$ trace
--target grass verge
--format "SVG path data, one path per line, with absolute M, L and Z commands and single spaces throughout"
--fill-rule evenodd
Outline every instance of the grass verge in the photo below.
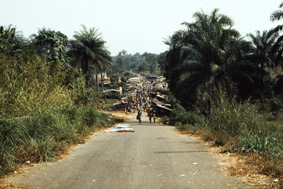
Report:
M 52 113 L 40 113 L 36 112 L 32 113 L 27 116 L 19 118 L 14 118 L 0 117 L 0 175 L 2 176 L 17 169 L 19 165 L 28 161 L 32 163 L 33 162 L 51 161 L 59 154 L 65 152 L 69 145 L 80 143 L 81 139 L 92 132 L 102 128 L 111 127 L 114 123 L 116 121 L 107 114 L 96 111 L 97 110 L 89 106 L 87 107 L 65 107 L 54 110 Z
M 248 102 L 240 103 L 232 102 L 226 99 L 222 99 L 222 101 L 216 105 L 214 105 L 211 109 L 210 115 L 205 118 L 193 112 L 185 112 L 185 110 L 180 109 L 174 110 L 171 118 L 169 118 L 169 123 L 173 122 L 177 129 L 183 132 L 201 136 L 204 141 L 209 141 L 217 146 L 221 146 L 224 152 L 237 153 L 246 157 L 249 157 L 249 161 L 253 164 L 256 164 L 258 168 L 257 170 L 259 174 L 264 174 L 271 177 L 276 181 L 272 186 L 283 187 L 283 126 L 282 122 L 268 121 L 262 115 L 258 113 L 256 105 L 254 105 Z M 165 117 L 164 121 L 168 121 Z

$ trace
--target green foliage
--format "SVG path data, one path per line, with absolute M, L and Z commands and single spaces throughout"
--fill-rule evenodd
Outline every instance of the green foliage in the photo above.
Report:
M 218 13 L 218 9 L 214 9 L 210 16 L 201 12 L 194 13 L 195 23 L 183 23 L 188 28 L 176 32 L 170 37 L 166 43 L 170 46 L 166 55 L 165 76 L 169 82 L 169 87 L 172 92 L 185 108 L 193 108 L 197 105 L 205 111 L 209 111 L 210 101 L 217 97 L 216 93 L 223 90 L 232 95 L 242 88 L 242 84 L 252 86 L 254 79 L 252 73 L 256 71 L 256 66 L 248 63 L 244 58 L 245 54 L 250 52 L 249 50 L 250 46 L 249 43 L 240 38 L 239 34 L 233 27 L 233 23 L 231 19 L 225 15 Z
M 0 176 L 4 174 L 5 173 L 4 169 L 8 171 L 15 168 L 15 164 L 13 163 L 17 161 L 16 155 L 17 151 L 17 147 L 22 143 L 23 143 L 25 138 L 26 138 L 27 134 L 26 128 L 20 124 L 20 123 L 15 120 L 10 119 L 2 117 L 0 117 Z
M 173 109 L 178 107 L 181 106 L 179 101 L 178 100 L 174 95 L 170 94 L 168 97 L 167 103 L 170 104 Z
M 248 102 L 242 103 L 237 103 L 235 99 L 231 100 L 225 97 L 222 97 L 220 101 L 216 103 L 212 106 L 210 114 L 208 118 L 207 119 L 207 127 L 213 130 L 218 131 L 220 130 L 225 132 L 233 136 L 238 136 L 243 130 L 247 130 L 250 131 L 257 128 L 258 121 L 262 120 L 261 119 L 260 115 L 257 113 L 257 109 L 256 105 L 254 105 Z
M 283 96 L 283 86 L 282 88 L 283 84 L 283 75 L 278 75 L 276 79 L 276 82 L 273 88 L 276 95 L 280 95 Z
M 274 97 L 270 99 L 269 99 L 267 103 L 271 104 L 270 105 L 271 110 L 270 108 L 270 110 L 274 112 L 277 112 L 281 110 L 282 112 L 283 108 L 283 98 L 281 97 Z
M 282 141 L 280 138 L 266 135 L 265 136 L 261 136 L 253 134 L 245 134 L 247 135 L 243 135 L 239 136 L 239 140 L 241 144 L 241 148 L 239 149 L 238 150 L 242 152 L 251 152 L 256 153 L 262 156 L 272 157 L 273 159 L 281 156 L 281 158 L 283 154 L 282 149 L 283 148 Z
M 191 125 L 187 124 L 183 124 L 179 122 L 178 121 L 175 125 L 178 130 L 180 131 L 184 131 L 188 130 L 192 128 Z
M 6 27 L 0 26 L 0 53 L 3 53 L 7 55 L 14 55 L 20 52 L 25 49 L 28 45 L 29 43 L 16 29 L 16 27 L 12 27 L 12 25 L 10 25 Z
M 32 36 L 34 37 L 33 42 L 40 55 L 47 56 L 48 62 L 54 62 L 59 61 L 65 64 L 68 62 L 67 53 L 66 48 L 68 43 L 68 39 L 66 35 L 65 35 L 59 31 L 55 31 L 48 29 L 42 28 L 44 29 L 39 30 L 38 34 Z
M 248 102 L 238 103 L 234 100 L 230 100 L 223 98 L 222 102 L 213 107 L 210 115 L 207 120 L 206 127 L 210 130 L 214 132 L 223 133 L 219 135 L 214 135 L 214 141 L 223 141 L 222 138 L 227 135 L 235 138 L 237 142 L 233 143 L 233 150 L 247 153 L 251 152 L 259 154 L 261 156 L 274 159 L 275 158 L 282 158 L 283 153 L 282 149 L 283 139 L 283 124 L 279 122 L 267 122 L 262 115 L 258 113 L 257 106 Z M 230 141 L 224 140 L 224 142 L 220 145 L 224 145 Z
M 283 37 L 279 35 L 283 24 L 269 31 L 258 32 L 254 35 L 249 33 L 250 41 L 245 41 L 233 27 L 233 21 L 225 15 L 219 14 L 217 8 L 209 15 L 200 12 L 194 13 L 195 23 L 184 23 L 187 28 L 176 32 L 165 42 L 170 48 L 159 59 L 160 65 L 163 66 L 170 90 L 186 110 L 196 110 L 205 115 L 205 122 L 196 126 L 190 124 L 191 120 L 190 113 L 177 106 L 174 110 L 169 122 L 176 125 L 178 130 L 185 131 L 192 133 L 198 132 L 206 140 L 212 141 L 217 145 L 224 146 L 227 151 L 236 151 L 241 153 L 254 154 L 264 161 L 262 171 L 272 173 L 282 179 L 283 167 L 283 130 L 282 111 L 283 107 L 282 88 L 282 72 L 277 68 L 282 67 L 282 43 Z M 282 19 L 282 10 L 278 10 L 271 15 L 273 21 Z M 255 103 L 260 100 L 261 106 Z M 283 3 L 279 7 L 283 9 Z
M 240 100 L 255 99 L 259 99 L 262 103 L 266 98 L 271 98 L 274 94 L 279 95 L 282 87 L 279 75 L 274 82 L 271 76 L 271 70 L 282 63 L 282 48 L 279 42 L 282 38 L 273 30 L 255 33 L 257 35 L 249 34 L 251 41 L 245 41 L 233 27 L 233 21 L 227 16 L 219 13 L 219 9 L 215 9 L 209 15 L 202 12 L 197 12 L 194 14 L 195 22 L 191 23 L 184 23 L 186 29 L 177 31 L 165 42 L 169 47 L 165 54 L 160 55 L 160 63 L 165 69 L 165 76 L 169 83 L 169 89 L 186 109 L 197 109 L 208 114 L 211 108 L 210 104 L 218 98 L 217 94 L 223 90 L 230 97 L 236 95 Z
M 94 28 L 87 29 L 86 26 L 82 25 L 82 31 L 76 32 L 74 36 L 75 40 L 70 41 L 70 47 L 69 52 L 74 58 L 73 64 L 77 67 L 81 68 L 86 80 L 86 86 L 89 87 L 90 81 L 90 77 L 95 70 L 96 74 L 97 74 L 102 72 L 104 68 L 109 69 L 112 67 L 111 63 L 111 59 L 110 52 L 106 49 L 105 44 L 106 43 L 102 38 L 100 33 L 98 33 L 98 30 Z M 97 84 L 98 89 L 98 80 L 96 80 Z
M 170 121 L 169 117 L 165 116 L 164 115 L 161 119 L 161 123 L 165 124 L 169 124 L 169 119 Z
M 23 163 L 26 161 L 36 162 L 53 160 L 56 155 L 65 150 L 67 146 L 81 141 L 82 137 L 97 129 L 113 125 L 114 121 L 108 115 L 98 112 L 93 108 L 92 104 L 95 104 L 97 96 L 93 89 L 89 88 L 85 85 L 85 79 L 80 71 L 67 65 L 68 59 L 65 54 L 67 38 L 61 33 L 50 31 L 42 31 L 38 36 L 34 38 L 35 50 L 27 49 L 21 49 L 21 51 L 13 51 L 17 46 L 11 43 L 11 48 L 3 41 L 14 36 L 12 29 L 11 36 L 7 38 L 7 32 L 0 26 L 0 73 L 0 114 L 0 175 L 4 175 L 8 172 L 16 169 L 18 163 Z
M 181 106 L 176 106 L 178 107 L 174 108 L 171 116 L 169 122 L 170 125 L 175 125 L 176 123 L 180 123 L 184 125 L 186 124 L 195 125 L 200 125 L 202 124 L 204 120 L 202 116 L 201 115 L 194 112 L 186 112 L 184 108 Z
M 283 122 L 267 122 L 262 115 L 258 113 L 258 107 L 248 101 L 247 102 L 237 103 L 235 99 L 230 99 L 223 97 L 221 97 L 219 102 L 213 104 L 210 115 L 206 119 L 204 123 L 199 115 L 186 112 L 181 106 L 173 110 L 173 114 L 169 122 L 177 127 L 178 130 L 183 131 L 193 131 L 197 128 L 203 132 L 202 134 L 206 140 L 212 140 L 217 145 L 226 146 L 228 150 L 241 152 L 242 153 L 256 153 L 263 157 L 273 160 L 283 158 Z M 197 127 L 195 127 L 191 124 L 195 121 L 197 123 Z M 206 129 L 205 133 L 203 129 Z
M 54 109 L 54 112 L 44 113 L 34 112 L 22 118 L 14 118 L 10 119 L 3 117 L 0 118 L 0 174 L 2 175 L 16 168 L 16 163 L 19 163 L 27 161 L 36 162 L 52 160 L 59 151 L 63 151 L 68 145 L 80 142 L 82 136 L 87 136 L 90 132 L 103 127 L 108 127 L 114 125 L 114 120 L 107 114 L 98 112 L 93 108 L 91 106 L 78 108 L 80 107 L 63 106 L 65 107 Z
M 18 58 L 3 55 L 0 59 L 0 70 L 3 74 L 0 75 L 0 114 L 5 115 L 24 115 L 28 114 L 32 111 L 36 111 L 43 112 L 53 108 L 53 107 L 68 104 L 72 105 L 72 94 L 68 87 L 63 85 L 66 83 L 66 76 L 69 68 L 59 63 L 57 64 L 57 72 L 48 73 L 51 69 L 51 65 L 47 64 L 44 60 L 32 51 L 26 51 L 18 55 Z M 69 84 L 73 83 L 75 80 L 68 80 Z
M 125 73 L 124 71 L 123 77 L 124 75 L 125 79 L 128 79 L 135 76 L 136 75 L 131 72 L 127 71 Z
M 120 76 L 116 74 L 110 77 L 111 87 L 111 88 L 115 88 L 113 89 L 117 88 L 119 83 L 118 84 L 119 78 Z
M 122 73 L 126 71 L 126 70 L 130 71 L 141 72 L 147 72 L 152 74 L 156 74 L 159 73 L 158 57 L 159 55 L 151 53 L 145 53 L 141 55 L 142 54 L 137 53 L 133 55 L 131 54 L 127 54 L 127 52 L 125 51 L 120 51 L 118 55 L 113 57 L 113 72 L 116 73 Z
M 283 158 L 283 153 L 282 149 L 283 145 L 283 123 L 273 122 L 262 121 L 257 123 L 257 127 L 252 130 L 247 131 L 249 130 L 248 129 L 244 130 L 238 137 L 240 144 L 237 150 L 243 152 L 253 152 L 258 154 L 264 157 L 271 158 L 273 160 L 277 158 Z

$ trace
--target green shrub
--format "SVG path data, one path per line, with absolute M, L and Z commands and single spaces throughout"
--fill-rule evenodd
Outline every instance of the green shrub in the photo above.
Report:
M 23 119 L 23 124 L 26 126 L 29 137 L 36 139 L 42 139 L 46 137 L 50 132 L 52 128 L 57 122 L 57 118 L 55 114 L 51 113 L 45 113 L 47 114 L 39 113 L 38 112 L 36 113 L 31 114 Z
M 163 116 L 161 119 L 161 123 L 166 124 L 170 123 L 169 122 L 169 117 L 167 116 Z
M 64 151 L 68 145 L 79 142 L 82 136 L 86 136 L 92 131 L 98 128 L 112 126 L 114 123 L 114 119 L 107 114 L 99 112 L 90 106 L 86 107 L 67 107 L 54 109 L 54 113 L 43 113 L 35 112 L 22 118 L 17 118 L 11 119 L 0 117 L 0 174 L 2 175 L 11 170 L 15 169 L 17 163 L 22 163 L 26 161 L 36 162 L 52 160 L 58 151 Z
M 0 175 L 2 175 L 11 169 L 15 169 L 15 163 L 17 160 L 16 155 L 18 146 L 23 143 L 24 140 L 27 135 L 27 132 L 25 127 L 21 125 L 19 121 L 5 118 L 1 117 L 0 120 Z
M 281 97 L 272 97 L 274 98 L 270 99 L 271 109 L 271 111 L 276 111 L 276 112 L 280 110 L 283 110 L 283 98 Z
M 170 117 L 169 123 L 170 125 L 174 125 L 178 122 L 179 122 L 183 124 L 200 125 L 204 122 L 204 118 L 200 114 L 193 112 L 186 112 L 186 110 L 181 106 L 177 106 L 177 107 L 173 109 L 172 115 Z
M 247 135 L 243 135 L 239 136 L 239 140 L 241 145 L 239 150 L 237 151 L 248 152 L 253 152 L 258 154 L 262 156 L 267 156 L 265 157 L 271 156 L 272 158 L 276 158 L 282 156 L 283 152 L 282 151 L 283 147 L 282 140 L 278 140 L 278 138 L 271 136 L 261 136 L 254 134 L 245 134 Z
M 20 159 L 21 159 L 21 163 L 24 163 L 25 161 L 36 162 L 49 161 L 53 160 L 57 150 L 58 150 L 58 146 L 52 136 L 47 136 L 46 138 L 42 139 L 27 138 L 25 142 L 20 146 L 19 145 L 17 157 Z
M 84 125 L 86 125 L 90 127 L 95 126 L 95 125 L 97 122 L 97 121 L 99 114 L 96 110 L 92 108 L 89 108 L 84 112 L 83 117 Z
M 33 162 L 44 161 L 48 161 L 54 158 L 55 154 L 59 151 L 64 150 L 66 146 L 80 141 L 81 137 L 87 135 L 96 128 L 110 126 L 114 123 L 114 120 L 107 115 L 98 112 L 89 105 L 96 104 L 97 95 L 92 88 L 85 88 L 85 80 L 81 72 L 59 61 L 47 62 L 45 58 L 38 55 L 35 51 L 29 50 L 25 50 L 15 56 L 5 55 L 1 53 L 0 60 L 0 159 L 0 176 L 11 170 L 15 169 L 17 164 L 28 160 Z
M 233 100 L 231 102 L 227 99 L 222 99 L 222 102 L 217 104 L 211 109 L 211 113 L 208 118 L 206 126 L 212 131 L 219 134 L 215 135 L 214 134 L 215 142 L 225 146 L 225 143 L 229 142 L 229 137 L 234 137 L 239 142 L 233 144 L 234 150 L 244 152 L 251 152 L 259 154 L 261 156 L 270 157 L 274 158 L 281 157 L 283 153 L 283 124 L 276 122 L 269 122 L 265 121 L 263 116 L 257 112 L 257 106 L 248 102 L 238 103 Z
M 185 131 L 191 129 L 191 126 L 187 124 L 183 124 L 179 122 L 178 121 L 175 125 L 178 130 L 181 131 Z
M 218 131 L 219 130 L 226 132 L 232 136 L 236 136 L 240 134 L 242 130 L 246 130 L 250 131 L 256 129 L 258 125 L 257 125 L 260 120 L 262 120 L 261 116 L 257 113 L 257 107 L 254 105 L 248 102 L 240 103 L 235 102 L 234 100 L 230 101 L 230 100 L 224 98 L 221 102 L 212 107 L 211 110 L 210 114 L 207 120 L 207 127 L 212 130 Z

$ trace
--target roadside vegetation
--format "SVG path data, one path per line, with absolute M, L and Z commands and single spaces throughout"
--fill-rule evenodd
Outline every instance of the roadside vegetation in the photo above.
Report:
M 152 74 L 162 74 L 162 69 L 159 62 L 160 62 L 159 57 L 160 55 L 152 53 L 148 53 L 146 52 L 142 54 L 138 53 L 131 55 L 133 54 L 129 54 L 124 50 L 120 52 L 115 56 L 113 58 L 113 69 L 112 69 L 114 73 L 122 73 L 128 70 L 128 71 L 132 71 L 138 73 L 146 72 Z
M 87 28 L 82 25 L 82 30 L 74 33 L 74 39 L 70 40 L 61 32 L 42 28 L 29 39 L 25 39 L 13 26 L 0 26 L 0 176 L 15 170 L 19 164 L 27 162 L 51 161 L 66 149 L 69 145 L 81 142 L 83 136 L 87 136 L 91 132 L 101 128 L 110 126 L 115 122 L 112 118 L 98 111 L 106 97 L 101 91 L 121 87 L 125 88 L 127 79 L 133 76 L 132 70 L 139 73 L 146 72 L 152 74 L 162 74 L 166 77 L 171 95 L 168 103 L 172 104 L 173 111 L 170 117 L 163 117 L 161 122 L 174 125 L 182 132 L 201 135 L 203 139 L 223 148 L 223 152 L 234 152 L 246 156 L 256 157 L 260 172 L 278 179 L 279 186 L 283 187 L 283 67 L 282 24 L 267 31 L 259 31 L 242 36 L 237 30 L 233 28 L 234 24 L 232 19 L 226 15 L 220 14 L 217 8 L 209 14 L 202 12 L 196 12 L 193 16 L 195 21 L 191 23 L 183 22 L 184 29 L 178 30 L 164 42 L 168 45 L 168 50 L 158 55 L 150 53 L 132 55 L 123 50 L 116 56 L 111 57 L 109 52 L 105 47 L 105 42 L 95 28 Z M 100 85 L 98 75 L 113 70 L 109 86 Z M 278 11 L 271 14 L 271 21 L 281 20 L 283 16 L 282 11 L 283 3 Z M 109 99 L 115 99 L 120 97 L 117 93 L 109 94 Z M 104 105 L 106 109 L 114 108 L 110 101 Z
M 283 186 L 283 85 L 283 71 L 281 26 L 262 32 L 257 31 L 256 34 L 249 34 L 244 38 L 233 27 L 232 19 L 220 13 L 216 8 L 210 15 L 200 11 L 194 14 L 195 22 L 191 23 L 183 23 L 185 29 L 176 31 L 166 42 L 170 49 L 163 54 L 164 75 L 167 79 L 171 93 L 176 98 L 172 104 L 174 108 L 171 116 L 162 118 L 162 122 L 174 125 L 183 132 L 201 135 L 204 140 L 211 141 L 216 145 L 223 147 L 223 152 L 235 152 L 247 156 L 256 157 L 259 172 L 269 175 L 278 180 L 279 185 Z M 283 3 L 278 10 L 271 15 L 271 21 L 281 20 Z
M 51 161 L 63 154 L 70 145 L 83 142 L 84 137 L 96 130 L 113 125 L 115 120 L 107 114 L 101 113 L 96 109 L 97 99 L 96 84 L 90 83 L 95 80 L 95 73 L 99 74 L 104 69 L 110 69 L 110 62 L 111 58 L 108 51 L 104 48 L 104 42 L 94 28 L 87 29 L 83 25 L 83 31 L 75 33 L 75 40 L 69 41 L 65 35 L 60 32 L 45 29 L 39 30 L 38 34 L 33 35 L 30 40 L 25 39 L 11 26 L 6 27 L 0 27 L 0 139 L 0 177 L 17 169 L 19 164 L 26 163 L 32 163 L 46 161 Z

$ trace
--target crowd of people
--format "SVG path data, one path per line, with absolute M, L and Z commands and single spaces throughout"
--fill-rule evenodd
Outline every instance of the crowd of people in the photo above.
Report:
M 147 115 L 149 118 L 149 122 L 152 123 L 152 119 L 155 124 L 157 115 L 155 108 L 155 107 L 152 103 L 152 99 L 150 95 L 152 89 L 151 82 L 147 81 L 143 81 L 136 84 L 136 92 L 132 95 L 128 96 L 127 100 L 127 104 L 125 110 L 125 112 L 133 112 L 137 111 L 137 120 L 138 118 L 140 125 L 141 123 L 141 117 L 143 112 L 147 113 Z

